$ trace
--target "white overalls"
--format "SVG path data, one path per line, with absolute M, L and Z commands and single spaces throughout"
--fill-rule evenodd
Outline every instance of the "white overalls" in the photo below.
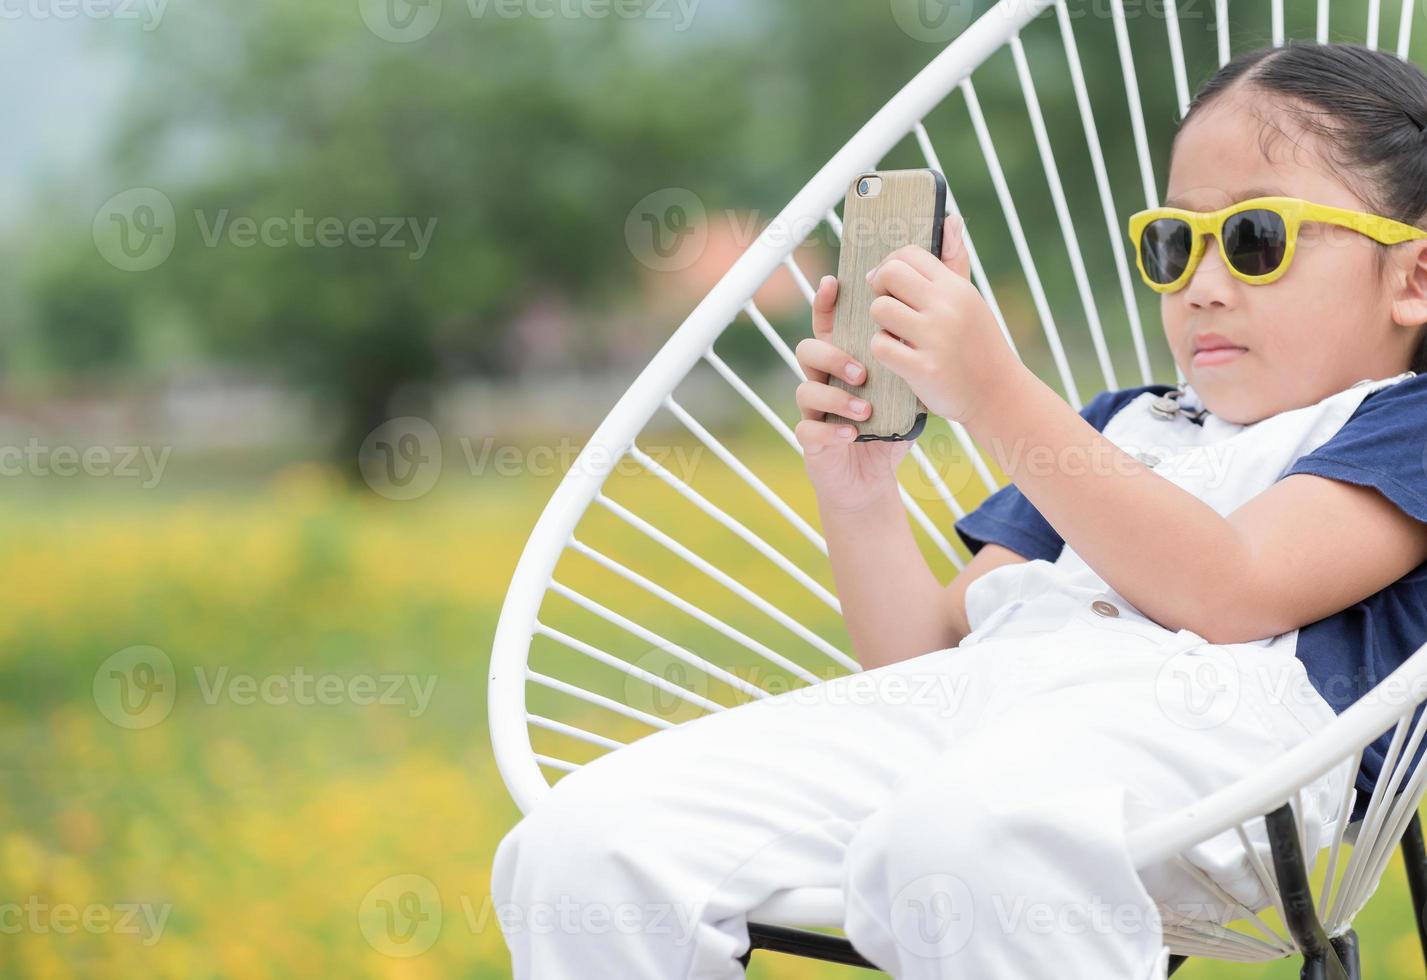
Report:
M 492 867 L 492 891 L 517 980 L 738 980 L 747 943 L 746 913 L 780 890 L 795 887 L 841 888 L 846 902 L 845 931 L 858 951 L 896 978 L 1162 980 L 1168 965 L 1167 935 L 1185 920 L 1222 922 L 1241 917 L 1224 895 L 1257 910 L 1269 904 L 1232 829 L 1185 852 L 1210 885 L 1173 859 L 1136 873 L 1125 845 L 1126 830 L 1248 776 L 1335 718 L 1294 655 L 1298 631 L 1251 643 L 1212 645 L 1194 632 L 1160 628 L 1100 579 L 1067 544 L 1056 562 L 1038 560 L 999 567 L 971 584 L 965 601 L 972 632 L 957 646 L 792 691 L 653 733 L 567 774 L 499 843 Z M 1275 483 L 1293 462 L 1334 435 L 1368 393 L 1411 374 L 1355 385 L 1318 403 L 1243 427 L 1206 415 L 1202 427 L 1182 416 L 1157 419 L 1144 392 L 1110 419 L 1105 436 L 1226 515 Z M 1351 772 L 1347 761 L 1299 795 L 1309 855 L 1327 846 Z M 1251 838 L 1266 864 L 1269 850 L 1260 826 Z M 1181 404 L 1201 407 L 1188 385 Z

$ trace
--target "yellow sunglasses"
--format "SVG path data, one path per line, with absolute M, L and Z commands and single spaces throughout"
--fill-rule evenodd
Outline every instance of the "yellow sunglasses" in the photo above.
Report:
M 1188 283 L 1205 252 L 1205 236 L 1214 235 L 1230 273 L 1244 282 L 1257 285 L 1272 283 L 1286 273 L 1294 256 L 1300 226 L 1303 221 L 1321 222 L 1350 229 L 1387 246 L 1427 238 L 1427 231 L 1385 217 L 1313 203 L 1301 199 L 1275 196 L 1250 199 L 1210 213 L 1163 207 L 1139 212 L 1129 217 L 1128 232 L 1136 251 L 1138 269 L 1148 287 L 1163 294 L 1181 289 Z

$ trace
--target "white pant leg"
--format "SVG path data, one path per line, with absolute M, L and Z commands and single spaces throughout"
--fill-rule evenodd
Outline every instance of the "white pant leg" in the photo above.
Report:
M 989 637 L 979 643 L 1002 670 L 994 681 L 1012 706 L 987 708 L 985 723 L 957 742 L 918 779 L 905 782 L 861 827 L 849 846 L 845 867 L 846 933 L 861 953 L 898 979 L 959 977 L 1010 980 L 1052 975 L 1070 980 L 1160 980 L 1168 967 L 1160 916 L 1223 920 L 1239 917 L 1170 860 L 1137 874 L 1125 845 L 1126 830 L 1247 776 L 1333 718 L 1326 705 L 1285 704 L 1265 692 L 1301 678 L 1301 664 L 1291 657 L 1263 658 L 1262 648 L 1232 645 L 1156 641 L 1127 624 L 1095 629 L 1073 623 L 1051 635 Z M 1310 855 L 1325 844 L 1336 807 L 1348 772 L 1345 766 L 1316 783 L 1305 812 Z M 1247 862 L 1232 829 L 1189 857 L 1249 893 Z
M 629 980 L 736 980 L 744 974 L 736 958 L 748 949 L 746 913 L 780 890 L 792 887 L 837 887 L 841 882 L 846 847 L 860 823 L 888 798 L 904 775 L 921 778 L 959 734 L 974 727 L 993 689 L 985 681 L 990 660 L 975 649 L 951 648 L 747 704 L 648 735 L 565 775 L 499 843 L 492 866 L 492 892 L 511 954 L 515 980 L 586 980 L 595 976 Z

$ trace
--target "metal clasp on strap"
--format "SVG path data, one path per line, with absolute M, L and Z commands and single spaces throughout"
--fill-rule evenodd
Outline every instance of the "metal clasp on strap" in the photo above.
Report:
M 1152 415 L 1157 419 L 1163 421 L 1170 421 L 1179 415 L 1194 421 L 1209 413 L 1205 409 L 1190 410 L 1179 404 L 1179 400 L 1184 394 L 1184 385 L 1180 384 L 1173 390 L 1158 397 L 1151 402 L 1149 407 Z

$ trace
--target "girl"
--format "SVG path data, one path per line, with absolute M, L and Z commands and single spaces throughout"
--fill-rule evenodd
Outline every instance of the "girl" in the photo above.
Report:
M 1103 393 L 1078 414 L 1018 361 L 971 283 L 958 220 L 948 221 L 944 262 L 915 247 L 896 252 L 873 273 L 874 358 L 908 381 L 930 410 L 962 423 L 1014 481 L 955 525 L 975 557 L 948 587 L 937 583 L 915 544 L 893 475 L 907 443 L 857 443 L 823 413 L 865 419 L 868 406 L 825 381 L 834 372 L 860 385 L 867 370 L 828 342 L 837 282 L 825 278 L 815 296 L 814 337 L 800 343 L 799 437 L 817 497 L 844 614 L 863 672 L 700 718 L 639 740 L 568 775 L 498 845 L 492 881 L 517 979 L 736 980 L 747 944 L 746 913 L 785 887 L 841 889 L 853 946 L 895 978 L 1164 978 L 1167 928 L 1188 919 L 1226 920 L 1269 903 L 1233 830 L 1138 873 L 1125 847 L 1126 830 L 1229 785 L 1319 730 L 1427 640 L 1427 349 L 1427 189 L 1427 76 L 1410 64 L 1361 46 L 1297 43 L 1235 57 L 1199 91 L 1174 140 L 1166 208 L 1134 216 L 1129 225 L 1144 282 L 1161 294 L 1164 333 L 1186 382 Z M 1326 845 L 1349 787 L 1366 801 L 1386 740 L 1353 773 L 1346 762 L 1310 787 L 1302 804 L 1309 855 Z

